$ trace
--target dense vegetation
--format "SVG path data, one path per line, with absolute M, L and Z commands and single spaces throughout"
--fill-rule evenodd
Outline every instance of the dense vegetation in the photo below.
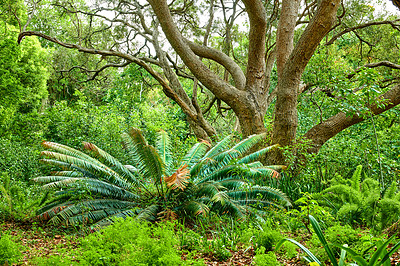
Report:
M 202 265 L 214 262 L 253 265 L 368 265 L 390 265 L 390 259 L 398 258 L 400 209 L 400 108 L 388 101 L 390 92 L 399 87 L 400 26 L 398 16 L 380 7 L 381 1 L 344 1 L 338 15 L 339 24 L 319 44 L 301 76 L 301 84 L 296 102 L 298 124 L 296 136 L 305 136 L 330 119 L 344 113 L 349 125 L 321 143 L 316 151 L 314 139 L 299 137 L 286 146 L 276 144 L 276 99 L 269 102 L 262 120 L 263 134 L 248 134 L 237 110 L 220 98 L 180 61 L 160 36 L 157 20 L 151 25 L 152 39 L 144 32 L 153 48 L 131 39 L 129 30 L 90 10 L 88 1 L 39 1 L 5 0 L 0 3 L 0 224 L 0 264 L 67 265 Z M 195 38 L 207 34 L 193 22 L 201 12 L 213 7 L 223 13 L 208 30 L 210 47 L 221 49 L 243 71 L 246 67 L 250 42 L 247 21 L 241 27 L 236 20 L 242 15 L 240 1 L 204 1 L 198 7 L 185 1 L 171 1 L 174 15 L 184 14 L 178 22 L 181 32 Z M 273 1 L 263 1 L 270 16 L 267 44 L 268 57 L 274 57 L 277 34 L 272 30 L 279 26 Z M 227 84 L 238 86 L 238 81 L 223 63 L 199 56 Z M 279 86 L 281 71 L 274 59 L 271 64 L 268 86 L 271 96 Z M 126 62 L 98 51 L 132 51 L 124 38 L 139 51 Z M 317 6 L 325 1 L 308 1 L 302 6 L 304 19 L 312 19 Z M 302 20 L 292 35 L 297 43 L 305 30 Z M 270 153 L 284 155 L 284 165 L 273 165 Z M 35 34 L 19 35 L 29 27 Z M 143 12 L 151 12 L 149 5 L 143 5 Z M 61 36 L 65 43 L 48 36 Z M 193 116 L 184 107 L 193 108 Z M 78 46 L 62 45 L 76 42 Z

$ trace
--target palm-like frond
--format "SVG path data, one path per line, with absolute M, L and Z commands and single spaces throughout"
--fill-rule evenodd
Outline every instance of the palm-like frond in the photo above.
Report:
M 66 163 L 71 165 L 69 166 L 75 165 L 79 168 L 84 170 L 90 173 L 98 178 L 102 178 L 107 180 L 121 187 L 125 188 L 129 188 L 132 186 L 124 178 L 110 168 L 98 161 L 94 159 L 90 160 L 86 160 L 71 156 L 59 153 L 47 151 L 40 152 L 44 156 L 58 160 Z
M 279 146 L 278 144 L 270 146 L 269 146 L 265 148 L 261 149 L 246 156 L 237 161 L 237 163 L 242 164 L 248 164 L 254 162 L 258 160 L 264 155 L 271 150 Z
M 198 161 L 199 161 L 200 158 L 204 156 L 205 153 L 209 148 L 210 143 L 203 141 L 196 143 L 189 151 L 185 156 L 183 160 L 182 161 L 181 165 L 185 165 L 185 164 L 192 168 L 192 165 Z
M 254 186 L 249 189 L 245 191 L 230 191 L 226 193 L 232 198 L 236 200 L 258 200 L 267 200 L 265 199 L 272 200 L 278 202 L 284 202 L 286 206 L 291 206 L 290 200 L 287 197 L 284 193 L 277 189 L 271 187 L 261 186 Z
M 135 175 L 133 175 L 133 172 L 128 169 L 123 165 L 115 158 L 103 150 L 99 148 L 95 145 L 91 143 L 85 142 L 84 143 L 84 148 L 88 150 L 94 152 L 98 157 L 102 158 L 109 164 L 113 167 L 113 170 L 119 173 L 131 183 L 136 185 L 137 186 L 140 184 Z
M 183 207 L 182 208 L 184 213 L 189 216 L 194 217 L 199 215 L 206 216 L 209 212 L 210 210 L 207 204 L 205 204 L 199 201 L 192 200 L 190 201 L 185 203 Z
M 165 131 L 161 130 L 160 130 L 158 134 L 158 136 L 156 144 L 156 149 L 162 160 L 165 166 L 166 170 L 166 174 L 168 175 L 171 173 L 172 169 L 172 163 L 171 146 L 170 139 L 168 135 Z
M 91 143 L 84 143 L 86 149 L 96 156 L 96 158 L 61 144 L 45 142 L 44 146 L 54 150 L 41 152 L 44 157 L 43 162 L 63 169 L 48 176 L 34 178 L 36 182 L 44 183 L 44 188 L 54 188 L 59 189 L 43 208 L 39 210 L 40 216 L 53 222 L 72 224 L 81 223 L 103 225 L 108 224 L 118 217 L 136 216 L 136 218 L 152 221 L 176 214 L 193 216 L 206 215 L 211 211 L 243 218 L 249 211 L 267 206 L 279 206 L 283 203 L 289 206 L 290 202 L 282 191 L 268 187 L 252 186 L 252 180 L 258 181 L 273 177 L 278 177 L 278 172 L 283 166 L 264 166 L 257 160 L 275 146 L 268 147 L 245 156 L 244 155 L 250 148 L 263 139 L 263 135 L 252 136 L 239 142 L 231 148 L 227 149 L 233 137 L 229 135 L 211 148 L 208 142 L 197 143 L 188 152 L 177 170 L 172 170 L 172 156 L 170 150 L 170 141 L 166 132 L 160 130 L 155 147 L 149 145 L 140 130 L 132 129 L 124 136 L 126 148 L 131 156 L 130 165 L 124 165 L 111 155 Z
M 220 141 L 215 145 L 206 153 L 202 159 L 203 160 L 207 158 L 210 158 L 218 154 L 226 149 L 230 143 L 232 139 L 232 135 L 229 135 Z
M 85 175 L 81 172 L 77 171 L 56 171 L 51 173 L 55 176 L 59 176 L 76 177 L 82 177 Z
M 221 162 L 226 162 L 236 158 L 243 155 L 251 148 L 259 142 L 265 137 L 265 134 L 261 134 L 257 135 L 252 135 L 236 144 L 230 149 L 226 151 L 220 153 L 215 156 L 215 160 Z
M 75 149 L 68 146 L 57 143 L 45 141 L 41 143 L 43 147 L 48 148 L 52 150 L 57 151 L 60 153 L 74 157 L 91 162 L 96 163 L 97 160 L 96 160 L 88 155 Z
M 142 220 L 150 221 L 154 221 L 157 220 L 158 214 L 159 213 L 161 208 L 160 207 L 159 205 L 153 204 L 155 205 L 150 205 L 150 206 L 140 211 L 138 215 L 137 214 L 137 219 Z
M 188 182 L 189 175 L 188 177 L 189 170 L 187 169 L 187 165 L 184 165 L 184 166 L 176 170 L 177 171 L 170 176 L 164 178 L 167 184 L 167 186 L 173 188 L 171 189 L 175 189 L 177 188 L 182 190 L 183 191 L 186 187 L 189 181 Z

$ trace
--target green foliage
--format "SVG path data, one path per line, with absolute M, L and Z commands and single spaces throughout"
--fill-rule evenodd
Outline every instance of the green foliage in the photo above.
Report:
M 311 224 L 308 218 L 310 214 L 317 219 L 325 228 L 332 226 L 334 219 L 330 212 L 328 208 L 319 203 L 314 194 L 307 193 L 303 193 L 303 197 L 300 198 L 293 203 L 294 208 L 293 208 L 286 213 L 286 218 L 283 219 L 284 224 L 291 230 L 297 230 L 302 228 L 306 228 L 310 233 L 311 231 L 309 225 Z
M 183 264 L 175 247 L 180 243 L 173 230 L 173 224 L 165 224 L 151 225 L 131 219 L 125 221 L 119 221 L 104 230 L 100 233 L 91 234 L 82 241 L 81 246 L 83 262 L 92 265 L 179 265 Z
M 29 146 L 22 142 L 17 141 L 13 141 L 6 139 L 0 139 L 0 172 L 7 172 L 12 180 L 27 181 L 31 178 L 37 176 L 42 173 L 42 168 L 37 159 L 38 159 L 40 154 L 39 149 L 41 147 Z
M 0 193 L 1 197 L 0 202 L 0 220 L 21 220 L 25 219 L 30 218 L 35 215 L 36 206 L 38 205 L 40 200 L 39 196 L 40 194 L 37 187 L 32 186 L 28 186 L 25 182 L 11 180 L 7 172 L 0 172 Z
M 47 56 L 46 51 L 41 47 L 37 38 L 28 38 L 20 45 L 17 44 L 17 31 L 13 26 L 2 23 L 0 27 L 1 36 L 0 37 L 0 64 L 2 67 L 0 73 L 0 136 L 7 135 L 10 124 L 14 115 L 17 111 L 24 113 L 28 113 L 34 110 L 38 110 L 41 106 L 42 102 L 47 96 L 47 91 L 46 82 L 48 74 L 45 64 Z
M 100 160 L 65 145 L 44 141 L 43 146 L 52 150 L 41 152 L 46 158 L 42 162 L 55 166 L 61 167 L 63 171 L 54 172 L 52 176 L 38 177 L 33 180 L 45 183 L 44 188 L 68 188 L 56 192 L 51 200 L 40 211 L 41 217 L 56 223 L 76 224 L 81 223 L 95 223 L 106 224 L 110 222 L 110 218 L 133 216 L 145 220 L 173 219 L 180 217 L 194 217 L 200 215 L 206 216 L 210 211 L 227 214 L 244 219 L 247 213 L 269 206 L 291 205 L 289 201 L 283 193 L 270 187 L 252 186 L 249 180 L 270 178 L 280 175 L 273 169 L 280 169 L 280 166 L 266 167 L 256 160 L 268 151 L 271 147 L 243 156 L 249 149 L 263 139 L 261 135 L 252 136 L 227 149 L 231 136 L 225 138 L 210 149 L 207 143 L 201 142 L 194 145 L 180 163 L 173 162 L 169 151 L 170 143 L 167 133 L 161 130 L 155 147 L 149 145 L 139 130 L 131 129 L 124 137 L 132 165 L 124 165 L 108 153 L 91 143 L 85 143 L 85 148 Z
M 265 249 L 263 246 L 256 251 L 256 256 L 255 254 L 254 261 L 255 265 L 260 266 L 276 266 L 281 265 L 277 260 L 276 256 L 272 251 L 265 253 Z
M 3 232 L 0 237 L 0 264 L 4 266 L 7 261 L 7 265 L 15 263 L 17 263 L 20 258 L 22 258 L 22 252 L 23 248 L 20 244 L 13 240 L 11 236 L 8 234 Z
M 366 225 L 378 231 L 381 231 L 400 218 L 400 205 L 396 181 L 389 187 L 386 193 L 382 196 L 379 182 L 370 178 L 366 178 L 361 182 L 361 175 L 362 167 L 358 166 L 351 179 L 343 179 L 340 175 L 336 175 L 332 181 L 332 186 L 326 189 L 319 194 L 315 196 L 316 199 L 337 211 L 336 216 L 343 222 L 353 224 Z
M 340 252 L 340 248 L 336 247 L 346 245 L 356 251 L 361 253 L 367 250 L 374 242 L 379 240 L 379 238 L 373 237 L 369 231 L 364 231 L 360 229 L 353 229 L 351 226 L 347 225 L 342 226 L 338 225 L 333 226 L 329 227 L 324 231 L 324 236 L 327 242 L 333 245 L 332 250 L 336 257 Z M 310 251 L 317 257 L 322 261 L 326 261 L 330 259 L 321 247 L 321 243 L 317 235 L 313 233 L 312 237 L 308 243 L 310 246 Z
M 377 265 L 390 265 L 390 256 L 400 248 L 400 242 L 393 245 L 389 251 L 387 251 L 387 246 L 391 243 L 395 236 L 393 236 L 384 242 L 381 240 L 376 241 L 373 245 L 368 248 L 361 253 L 349 248 L 347 244 L 328 243 L 329 239 L 326 239 L 326 234 L 324 234 L 315 218 L 310 215 L 309 218 L 319 242 L 319 249 L 324 250 L 328 259 L 333 266 L 345 265 L 346 255 L 347 254 L 359 264 L 357 265 L 368 265 L 372 266 Z M 284 242 L 288 241 L 294 243 L 303 251 L 308 255 L 304 258 L 310 263 L 317 263 L 317 265 L 323 265 L 320 259 L 319 259 L 308 249 L 298 242 L 292 239 L 283 239 L 277 244 L 276 249 L 279 249 Z M 343 229 L 352 235 L 346 236 L 339 241 L 352 241 L 353 236 L 350 228 Z M 340 255 L 332 250 L 331 246 L 341 249 Z M 372 254 L 364 255 L 371 250 L 372 250 Z M 371 249 L 376 245 L 376 249 Z
M 258 248 L 264 247 L 264 250 L 268 251 L 272 251 L 274 246 L 280 241 L 283 237 L 279 231 L 273 229 L 268 226 L 265 226 L 258 234 L 255 242 L 256 242 Z

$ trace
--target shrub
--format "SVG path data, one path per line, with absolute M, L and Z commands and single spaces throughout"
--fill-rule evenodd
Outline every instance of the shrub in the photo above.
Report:
M 11 236 L 5 233 L 3 233 L 0 238 L 0 264 L 3 265 L 7 262 L 11 264 L 18 262 L 18 261 L 22 256 L 22 246 L 12 240 Z
M 255 265 L 260 266 L 279 266 L 280 264 L 277 260 L 276 255 L 272 252 L 265 253 L 265 249 L 263 246 L 256 251 L 256 256 L 255 254 L 254 261 Z
M 0 219 L 9 220 L 21 220 L 32 217 L 34 215 L 40 200 L 38 196 L 40 194 L 36 186 L 28 186 L 25 182 L 12 180 L 7 172 L 0 172 Z
M 391 186 L 386 191 L 382 197 L 379 182 L 370 178 L 366 178 L 361 182 L 362 167 L 358 166 L 351 179 L 343 179 L 340 175 L 336 175 L 332 180 L 332 186 L 323 191 L 314 197 L 321 203 L 328 202 L 330 207 L 337 211 L 337 216 L 340 221 L 351 224 L 366 225 L 379 232 L 383 230 L 400 218 L 400 194 L 397 190 L 397 183 L 393 182 Z
M 62 188 L 48 204 L 40 210 L 41 217 L 57 223 L 75 224 L 84 222 L 106 224 L 112 221 L 108 218 L 135 216 L 140 219 L 153 221 L 161 219 L 168 220 L 184 217 L 206 216 L 210 211 L 227 214 L 243 219 L 247 213 L 268 206 L 290 205 L 288 198 L 281 191 L 269 187 L 253 186 L 249 180 L 271 178 L 279 175 L 275 169 L 281 169 L 283 166 L 264 166 L 256 160 L 272 148 L 271 146 L 245 156 L 245 152 L 262 140 L 263 135 L 254 135 L 238 143 L 231 148 L 227 148 L 232 140 L 230 135 L 210 149 L 208 143 L 201 142 L 194 145 L 180 163 L 173 162 L 171 154 L 169 137 L 164 131 L 160 132 L 155 147 L 149 145 L 139 130 L 133 128 L 125 138 L 132 165 L 124 165 L 112 156 L 91 143 L 85 143 L 85 148 L 100 160 L 65 145 L 44 141 L 43 146 L 55 151 L 45 151 L 41 153 L 48 158 L 41 161 L 60 167 L 65 171 L 54 172 L 52 176 L 38 177 L 33 180 L 47 184 L 43 188 Z
M 91 265 L 181 265 L 183 264 L 176 248 L 180 243 L 174 232 L 172 223 L 168 223 L 155 225 L 150 225 L 144 222 L 140 222 L 129 217 L 128 219 L 119 221 L 101 231 L 90 235 L 83 239 L 81 248 L 82 252 L 82 262 Z

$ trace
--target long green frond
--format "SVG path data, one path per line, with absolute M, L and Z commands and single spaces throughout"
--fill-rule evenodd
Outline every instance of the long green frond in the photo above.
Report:
M 158 132 L 158 136 L 156 144 L 156 149 L 164 164 L 166 169 L 166 175 L 170 175 L 172 171 L 172 155 L 170 149 L 171 151 L 171 144 L 170 139 L 168 135 L 165 131 L 161 130 Z
M 139 181 L 138 181 L 136 176 L 128 169 L 123 165 L 115 158 L 103 150 L 99 148 L 95 145 L 91 143 L 85 142 L 84 143 L 84 148 L 93 152 L 98 156 L 103 159 L 113 167 L 113 170 L 117 172 L 131 183 L 137 186 L 139 185 Z
M 47 157 L 53 158 L 69 164 L 78 166 L 86 171 L 91 173 L 95 176 L 105 179 L 121 187 L 125 188 L 129 188 L 132 186 L 126 182 L 124 178 L 114 171 L 100 162 L 96 160 L 94 161 L 90 161 L 81 159 L 67 155 L 59 153 L 47 151 L 43 151 L 42 154 Z
M 274 148 L 278 147 L 279 145 L 277 144 L 275 145 L 269 146 L 265 148 L 261 149 L 246 156 L 238 160 L 237 163 L 241 164 L 242 163 L 246 164 L 254 162 L 258 160 L 269 151 Z
M 209 149 L 209 145 L 207 142 L 201 141 L 203 142 L 199 142 L 194 145 L 185 156 L 181 164 L 181 165 L 185 165 L 186 164 L 191 168 L 194 164 L 198 162 L 200 158 L 204 156 L 205 152 Z

